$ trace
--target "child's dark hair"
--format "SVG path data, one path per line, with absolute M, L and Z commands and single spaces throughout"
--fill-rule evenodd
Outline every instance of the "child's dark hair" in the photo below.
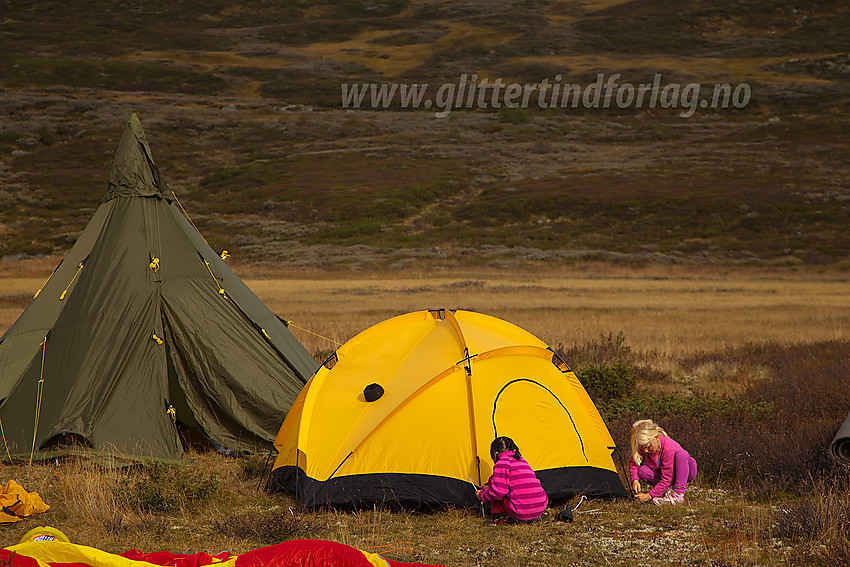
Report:
M 522 458 L 519 448 L 511 438 L 503 436 L 501 437 L 497 437 L 491 444 L 490 451 L 492 457 L 497 453 L 501 453 L 505 451 L 513 451 L 516 459 Z

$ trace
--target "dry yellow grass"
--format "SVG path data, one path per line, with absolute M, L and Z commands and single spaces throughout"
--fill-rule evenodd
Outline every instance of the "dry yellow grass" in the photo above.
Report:
M 396 77 L 409 70 L 424 64 L 428 57 L 441 50 L 457 45 L 473 42 L 484 47 L 488 47 L 511 39 L 513 36 L 486 27 L 474 26 L 465 22 L 447 21 L 434 22 L 447 28 L 447 33 L 432 43 L 384 46 L 372 42 L 378 39 L 389 37 L 402 30 L 365 31 L 352 40 L 335 43 L 316 43 L 305 47 L 293 48 L 294 51 L 312 58 L 322 58 L 361 64 L 388 77 Z
M 850 334 L 850 287 L 840 273 L 802 274 L 798 272 L 692 269 L 669 267 L 631 269 L 596 265 L 569 268 L 548 267 L 526 272 L 504 272 L 493 269 L 371 273 L 349 272 L 306 273 L 252 265 L 235 265 L 236 271 L 273 312 L 292 321 L 292 331 L 310 352 L 329 351 L 370 326 L 391 317 L 413 311 L 442 307 L 474 310 L 505 319 L 528 330 L 552 346 L 581 344 L 609 333 L 623 333 L 630 347 L 661 361 L 697 351 L 710 350 L 752 342 L 790 343 L 847 338 Z M 39 289 L 55 264 L 46 260 L 27 264 L 2 266 L 0 278 L 0 321 L 0 332 L 6 331 L 23 309 L 26 297 Z
M 277 542 L 253 536 L 234 536 L 221 528 L 232 518 L 241 518 L 262 531 L 271 519 L 303 527 L 296 533 L 278 536 L 326 539 L 382 554 L 397 561 L 415 561 L 451 566 L 606 565 L 629 566 L 637 564 L 666 565 L 699 564 L 762 565 L 793 564 L 793 546 L 779 545 L 770 536 L 771 508 L 721 489 L 691 487 L 687 504 L 680 508 L 659 508 L 649 505 L 638 506 L 626 499 L 587 501 L 576 511 L 574 524 L 558 522 L 556 508 L 548 509 L 539 525 L 493 527 L 486 525 L 476 511 L 451 509 L 425 514 L 377 509 L 357 512 L 328 510 L 307 511 L 297 518 L 287 512 L 294 503 L 288 495 L 267 495 L 258 490 L 258 478 L 246 478 L 241 471 L 241 461 L 211 453 L 190 453 L 184 471 L 191 476 L 198 471 L 215 476 L 219 487 L 212 498 L 169 513 L 143 511 L 134 500 L 145 471 L 138 468 L 104 468 L 97 460 L 75 459 L 35 464 L 28 475 L 24 464 L 7 466 L 7 474 L 19 480 L 26 489 L 38 491 L 52 508 L 46 513 L 4 528 L 3 545 L 11 545 L 35 525 L 50 525 L 63 531 L 73 542 L 117 553 L 136 547 L 144 551 L 203 552 L 217 553 L 225 549 L 237 554 Z
M 339 280 L 296 276 L 283 279 L 247 279 L 247 283 L 274 312 L 294 321 L 293 331 L 311 351 L 332 349 L 334 345 L 311 332 L 342 343 L 364 329 L 387 318 L 407 312 L 438 307 L 470 309 L 506 319 L 534 333 L 550 345 L 583 343 L 609 333 L 623 333 L 634 350 L 652 351 L 664 357 L 693 351 L 715 349 L 747 342 L 794 342 L 846 338 L 850 329 L 850 289 L 843 281 L 750 277 L 744 275 L 705 277 L 670 276 L 663 279 L 624 276 L 536 275 L 531 280 L 524 274 L 501 274 L 492 272 L 453 274 L 430 273 L 412 277 L 392 273 L 379 278 L 351 276 Z
M 579 56 L 561 55 L 550 56 L 527 56 L 514 58 L 516 62 L 531 63 L 543 63 L 569 69 L 575 74 L 600 72 L 601 68 L 607 70 L 606 81 L 613 71 L 623 70 L 627 73 L 635 69 L 661 69 L 683 73 L 686 76 L 699 77 L 702 83 L 715 82 L 720 83 L 729 82 L 731 78 L 745 78 L 749 81 L 779 82 L 787 81 L 787 76 L 771 70 L 772 67 L 786 62 L 795 56 L 769 57 L 743 57 L 739 58 L 697 57 L 631 56 L 583 55 Z M 812 77 L 800 77 L 796 81 L 810 83 L 826 83 L 825 80 Z M 639 78 L 643 82 L 652 82 L 653 75 L 646 75 Z M 800 54 L 801 60 L 808 57 L 804 54 Z M 630 82 L 626 79 L 620 79 L 621 83 Z M 541 80 L 547 77 L 541 76 Z
M 475 309 L 513 321 L 553 344 L 575 344 L 622 331 L 633 348 L 673 360 L 688 352 L 763 340 L 790 342 L 847 337 L 850 291 L 839 273 L 802 274 L 798 272 L 720 271 L 664 267 L 629 268 L 595 265 L 508 273 L 489 269 L 467 271 L 434 269 L 417 273 L 289 272 L 258 265 L 236 265 L 236 270 L 272 310 L 293 320 L 293 332 L 313 352 L 335 347 L 317 334 L 342 342 L 376 322 L 409 311 L 434 307 Z M 388 551 L 392 559 L 471 567 L 475 565 L 629 565 L 649 561 L 654 565 L 679 565 L 684 563 L 744 565 L 795 564 L 801 546 L 774 538 L 775 504 L 749 501 L 733 492 L 702 485 L 698 480 L 684 508 L 668 509 L 634 505 L 626 500 L 585 502 L 572 525 L 556 521 L 557 508 L 548 511 L 541 525 L 500 529 L 485 525 L 477 513 L 449 509 L 428 515 L 380 510 L 358 512 L 316 511 L 291 520 L 306 530 L 285 537 L 319 537 L 374 551 Z M 104 468 L 96 461 L 78 460 L 38 463 L 28 472 L 24 464 L 7 466 L 7 476 L 42 494 L 52 508 L 46 515 L 8 528 L 3 543 L 9 546 L 37 522 L 63 529 L 74 541 L 115 552 L 128 549 L 217 552 L 226 548 L 238 554 L 271 541 L 229 533 L 221 527 L 236 516 L 261 530 L 280 514 L 289 519 L 289 496 L 262 494 L 258 477 L 243 474 L 244 462 L 208 453 L 189 455 L 187 471 L 215 475 L 220 487 L 211 499 L 174 512 L 149 512 L 137 504 L 140 469 Z M 0 266 L 0 312 L 4 331 L 23 308 L 22 294 L 31 295 L 43 282 L 56 262 L 48 259 Z M 730 370 L 705 368 L 704 373 L 730 374 Z

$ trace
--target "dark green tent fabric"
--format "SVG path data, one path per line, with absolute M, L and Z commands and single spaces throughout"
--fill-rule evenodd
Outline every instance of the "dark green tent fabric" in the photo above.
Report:
M 289 407 L 318 364 L 280 321 L 226 265 L 189 222 L 161 180 L 138 120 L 133 114 L 119 143 L 106 197 L 70 252 L 20 317 L 0 339 L 0 420 L 4 442 L 0 454 L 27 455 L 53 449 L 57 443 L 80 438 L 95 449 L 145 457 L 177 459 L 183 456 L 175 420 L 200 426 L 206 436 L 227 449 L 242 450 L 270 447 Z

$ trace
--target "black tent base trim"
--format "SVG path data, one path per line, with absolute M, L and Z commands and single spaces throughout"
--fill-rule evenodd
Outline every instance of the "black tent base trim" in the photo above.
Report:
M 326 507 L 361 507 L 384 506 L 423 509 L 433 509 L 453 506 L 474 508 L 479 506 L 472 483 L 451 478 L 421 474 L 393 473 L 367 474 L 337 477 L 324 482 L 309 478 L 301 468 L 290 465 L 273 470 L 266 487 L 267 492 L 288 492 L 296 496 L 300 504 L 307 508 Z M 536 472 L 552 503 L 563 501 L 580 494 L 590 497 L 624 497 L 628 494 L 616 472 L 590 467 L 567 467 Z
M 296 496 L 300 504 L 308 508 L 321 507 L 348 507 L 397 506 L 420 509 L 440 508 L 449 505 L 468 507 L 476 506 L 478 501 L 471 483 L 449 478 L 420 474 L 384 473 L 337 477 L 324 482 L 309 478 L 302 469 L 292 466 L 284 466 L 273 471 L 266 486 L 268 492 L 288 492 Z
M 567 467 L 537 471 L 536 473 L 543 487 L 550 499 L 550 504 L 560 501 L 565 501 L 577 495 L 584 495 L 590 498 L 601 497 L 626 497 L 628 494 L 618 474 L 609 470 L 585 466 L 587 467 Z

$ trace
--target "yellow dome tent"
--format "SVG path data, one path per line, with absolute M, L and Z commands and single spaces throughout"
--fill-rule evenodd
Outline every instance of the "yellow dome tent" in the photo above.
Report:
M 339 348 L 310 379 L 287 414 L 274 444 L 279 453 L 266 489 L 293 492 L 305 507 L 394 503 L 405 505 L 473 505 L 477 502 L 471 481 L 480 486 L 493 473 L 488 446 L 497 435 L 512 437 L 540 479 L 551 501 L 579 494 L 591 496 L 626 496 L 612 459 L 613 439 L 590 398 L 570 368 L 538 338 L 511 323 L 481 313 L 441 309 L 400 315 L 367 329 Z

